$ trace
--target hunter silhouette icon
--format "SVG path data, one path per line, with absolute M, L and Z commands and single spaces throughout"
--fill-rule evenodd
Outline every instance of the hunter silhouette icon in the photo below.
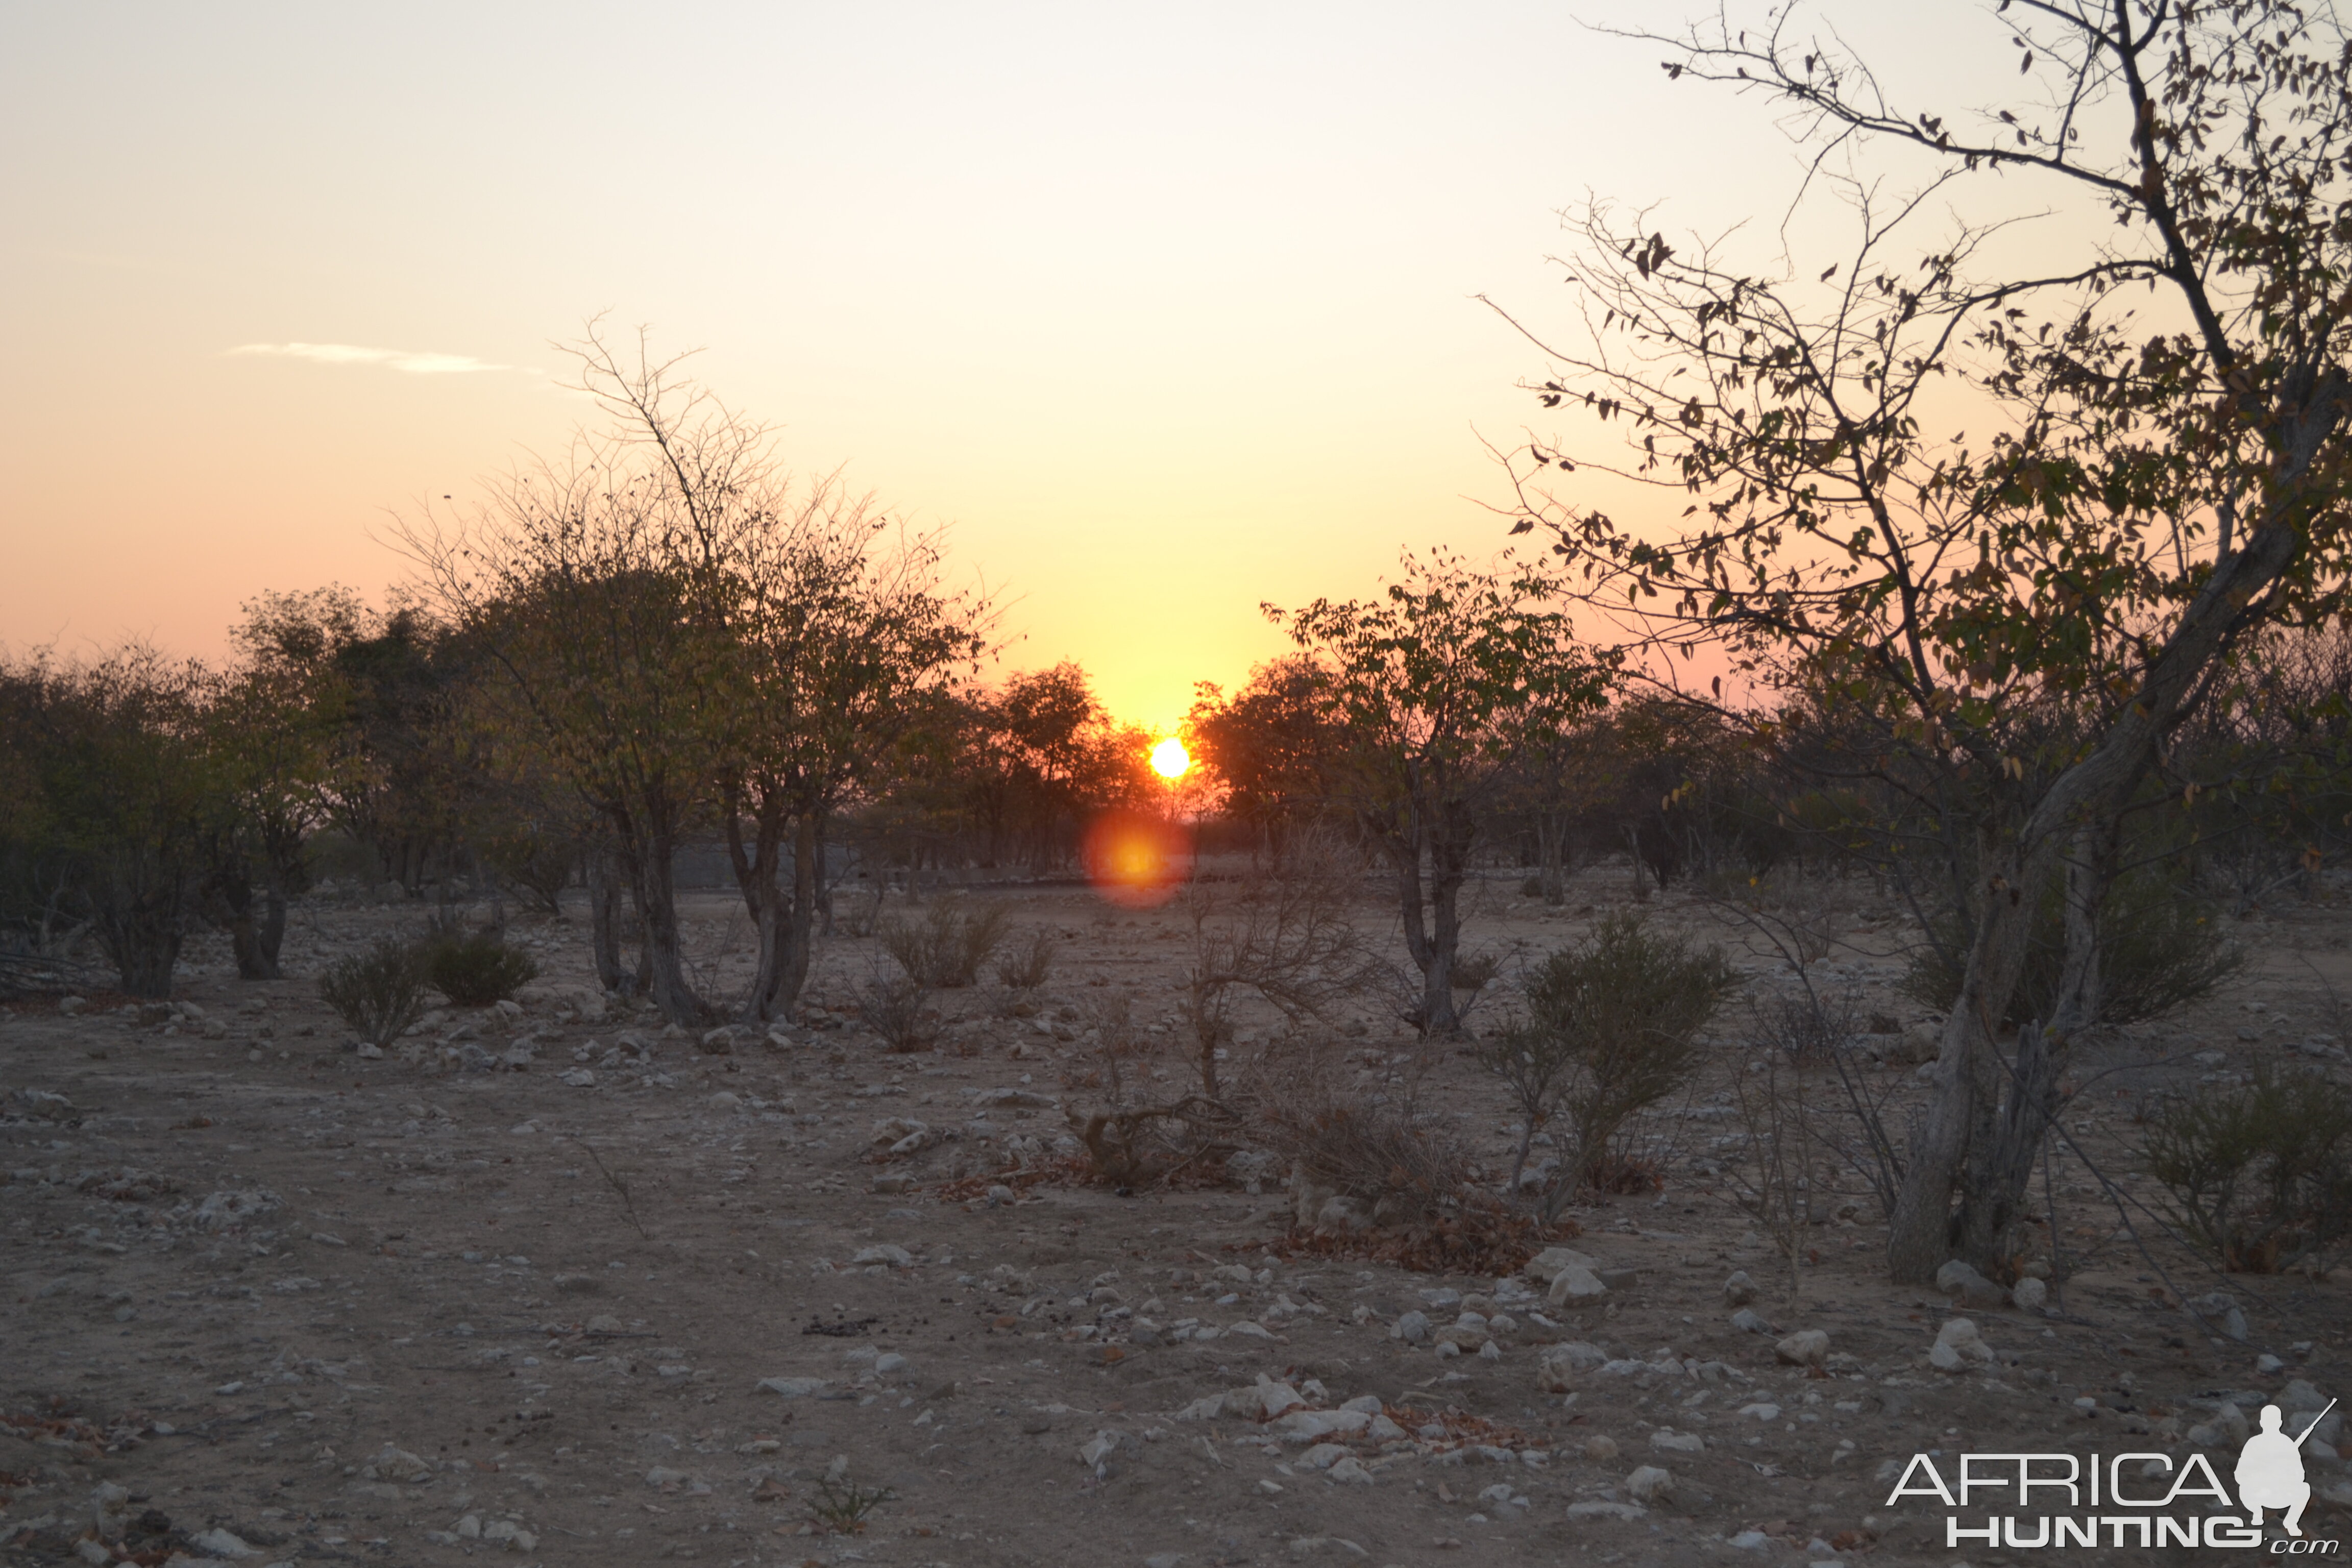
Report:
M 2300 1449 L 2302 1438 L 2290 1438 L 2282 1431 L 2283 1416 L 2278 1405 L 2266 1404 L 2260 1412 L 2261 1430 L 2249 1437 L 2242 1448 L 2233 1473 L 2251 1528 L 2260 1529 L 2264 1510 L 2274 1508 L 2284 1510 L 2283 1523 L 2289 1536 L 2301 1537 L 2300 1520 L 2311 1495 Z M 2334 1405 L 2334 1401 L 2305 1426 L 2303 1436 L 2307 1437 Z

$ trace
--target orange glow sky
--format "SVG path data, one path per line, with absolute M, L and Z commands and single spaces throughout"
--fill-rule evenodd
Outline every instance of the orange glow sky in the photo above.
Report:
M 1232 684 L 1278 645 L 1257 604 L 1367 593 L 1403 545 L 1498 548 L 1500 485 L 1478 436 L 1508 445 L 1538 411 L 1514 387 L 1541 359 L 1471 296 L 1484 291 L 1535 323 L 1559 301 L 1555 210 L 1591 193 L 1668 202 L 1661 220 L 1719 229 L 1753 212 L 1766 256 L 1798 165 L 1761 103 L 1664 81 L 1656 49 L 1589 34 L 1558 5 L 18 5 L 0 33 L 0 294 L 12 363 L 0 395 L 1 643 L 86 649 L 131 635 L 206 654 L 250 594 L 341 581 L 377 595 L 404 564 L 369 536 L 421 498 L 467 492 L 523 448 L 554 450 L 582 407 L 549 387 L 562 361 L 548 347 L 601 310 L 674 347 L 707 346 L 698 374 L 737 407 L 776 422 L 797 467 L 833 468 L 921 521 L 950 525 L 958 566 L 1005 592 L 1015 666 L 1078 658 L 1122 719 L 1169 726 L 1202 678 Z M 1952 37 L 1969 38 L 1999 83 L 2007 38 L 1960 5 L 1931 34 L 1906 7 L 1842 5 L 1839 26 L 1882 62 L 1948 72 Z M 1591 15 L 1672 28 L 1701 0 L 1622 0 Z M 236 353 L 294 343 L 371 353 Z

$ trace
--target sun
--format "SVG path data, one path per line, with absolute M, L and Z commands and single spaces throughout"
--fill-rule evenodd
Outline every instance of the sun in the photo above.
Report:
M 1154 770 L 1163 777 L 1171 781 L 1182 775 L 1191 765 L 1191 759 L 1181 741 L 1171 737 L 1159 742 L 1150 752 L 1150 762 Z

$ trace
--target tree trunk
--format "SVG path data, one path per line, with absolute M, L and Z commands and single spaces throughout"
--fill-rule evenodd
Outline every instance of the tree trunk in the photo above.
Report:
M 675 900 L 673 854 L 676 830 L 656 808 L 646 822 L 616 821 L 620 846 L 643 934 L 639 971 L 652 1001 L 666 1020 L 686 1026 L 706 1023 L 709 1010 L 683 974 L 680 927 Z
M 1998 1061 L 1995 1036 L 2022 969 L 2032 915 L 2030 890 L 2047 871 L 2048 852 L 2027 858 L 2013 848 L 1997 858 L 1983 882 L 1976 927 L 1959 990 L 1944 1026 L 1926 1123 L 1913 1146 L 1892 1217 L 1888 1256 L 1891 1277 L 1898 1283 L 1929 1283 L 1953 1254 L 1953 1194 L 1996 1087 L 1990 1075 Z
M 1543 902 L 1549 907 L 1559 907 L 1565 902 L 1567 821 L 1561 815 L 1547 812 L 1538 815 L 1537 819 L 1538 885 Z
M 635 977 L 622 967 L 620 952 L 620 890 L 609 850 L 597 845 L 587 853 L 585 875 L 591 925 L 591 939 L 594 967 L 599 984 L 607 993 L 625 997 L 636 992 Z

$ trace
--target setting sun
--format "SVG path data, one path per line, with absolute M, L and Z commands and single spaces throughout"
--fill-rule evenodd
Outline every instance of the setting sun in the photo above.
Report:
M 1188 752 L 1179 740 L 1171 737 L 1161 741 L 1154 746 L 1150 758 L 1151 767 L 1163 777 L 1172 781 L 1184 773 L 1190 766 L 1191 761 Z

